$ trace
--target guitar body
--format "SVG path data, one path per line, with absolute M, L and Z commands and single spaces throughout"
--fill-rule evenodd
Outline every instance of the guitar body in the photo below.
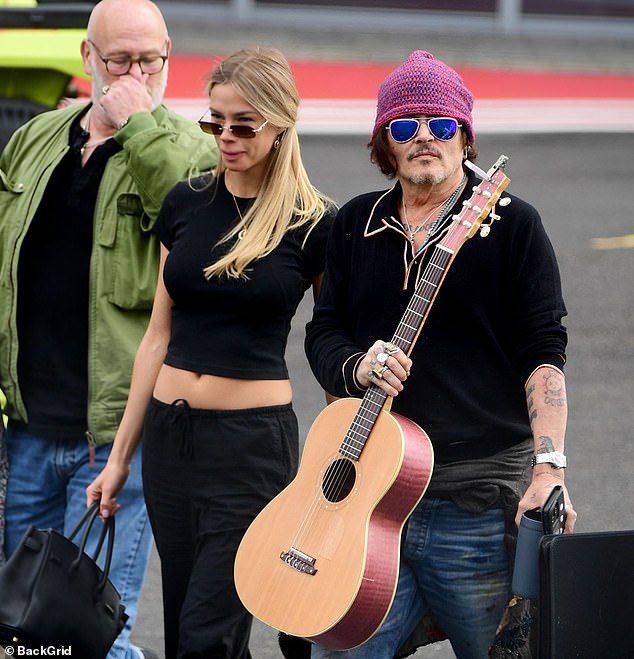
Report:
M 401 531 L 406 520 L 425 492 L 433 470 L 433 448 L 425 432 L 410 420 L 383 410 L 379 413 L 361 457 L 355 461 L 340 453 L 341 442 L 359 409 L 360 400 L 349 398 L 336 401 L 322 411 L 309 432 L 296 478 L 260 512 L 247 531 L 238 550 L 235 563 L 235 583 L 240 598 L 250 612 L 265 623 L 290 635 L 302 637 L 333 649 L 347 649 L 364 643 L 380 626 L 391 606 L 398 579 Z

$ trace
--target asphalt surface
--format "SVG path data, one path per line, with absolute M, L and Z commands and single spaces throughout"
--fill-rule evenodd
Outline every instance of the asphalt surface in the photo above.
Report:
M 634 488 L 631 475 L 634 462 L 634 446 L 631 441 L 630 415 L 634 391 L 634 340 L 631 329 L 634 325 L 634 226 L 631 213 L 634 133 L 558 132 L 556 125 L 543 134 L 487 133 L 477 140 L 481 150 L 480 164 L 485 170 L 502 152 L 510 157 L 507 170 L 513 191 L 539 208 L 558 255 L 569 314 L 567 321 L 570 337 L 567 372 L 570 407 L 566 451 L 569 461 L 567 481 L 579 517 L 577 531 L 607 531 L 634 528 Z M 411 50 L 423 47 L 454 66 L 469 65 L 520 70 L 535 69 L 634 74 L 634 33 L 606 38 L 601 36 L 532 34 L 517 35 L 481 34 L 456 23 L 456 29 L 418 31 L 336 26 L 320 30 L 305 26 L 240 25 L 205 17 L 201 3 L 158 2 L 166 16 L 176 52 L 204 54 L 229 53 L 241 47 L 258 43 L 277 46 L 291 59 L 401 62 Z M 387 187 L 385 180 L 368 162 L 364 136 L 303 135 L 302 144 L 304 159 L 315 185 L 340 202 L 367 190 Z M 323 395 L 310 372 L 303 353 L 303 328 L 310 316 L 310 301 L 307 297 L 298 311 L 289 341 L 287 357 L 294 387 L 294 402 L 303 438 L 323 405 Z M 142 595 L 139 616 L 133 638 L 162 655 L 162 610 L 158 558 L 153 554 Z M 253 659 L 280 658 L 275 631 L 256 621 L 251 642 Z M 446 641 L 420 650 L 415 657 L 454 659 L 452 650 Z

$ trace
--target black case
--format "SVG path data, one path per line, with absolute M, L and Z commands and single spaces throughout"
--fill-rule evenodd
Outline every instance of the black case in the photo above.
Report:
M 608 532 L 582 533 L 544 536 L 540 542 L 539 649 L 539 659 L 634 659 L 634 530 Z

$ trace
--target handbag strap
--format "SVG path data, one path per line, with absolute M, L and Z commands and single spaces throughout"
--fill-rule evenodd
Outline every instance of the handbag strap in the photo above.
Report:
M 95 518 L 99 511 L 99 502 L 95 501 L 90 507 L 86 509 L 85 513 L 73 529 L 68 536 L 68 539 L 72 541 L 75 536 L 84 525 L 89 521 L 89 529 L 93 523 Z
M 103 573 L 97 587 L 97 591 L 101 592 L 105 586 L 107 581 L 110 569 L 114 544 L 115 522 L 115 517 L 108 517 L 103 524 L 97 544 L 92 558 L 96 562 L 100 554 L 107 533 L 108 540 L 105 557 Z M 81 561 L 90 532 L 99 512 L 100 505 L 97 500 L 89 507 L 67 538 L 71 541 L 83 526 L 83 533 L 79 544 L 77 557 L 70 566 L 71 571 L 77 569 Z

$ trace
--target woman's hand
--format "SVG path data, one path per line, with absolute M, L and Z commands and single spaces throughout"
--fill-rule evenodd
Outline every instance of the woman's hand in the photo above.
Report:
M 96 501 L 100 501 L 100 516 L 104 519 L 114 514 L 119 510 L 120 506 L 116 501 L 116 497 L 123 487 L 130 473 L 130 466 L 119 466 L 109 461 L 101 472 L 86 489 L 87 507 Z
M 375 384 L 391 396 L 396 396 L 403 388 L 403 382 L 409 377 L 412 362 L 403 351 L 392 343 L 378 340 L 371 347 L 358 365 L 355 375 L 358 383 L 363 387 L 367 387 L 371 384 Z

